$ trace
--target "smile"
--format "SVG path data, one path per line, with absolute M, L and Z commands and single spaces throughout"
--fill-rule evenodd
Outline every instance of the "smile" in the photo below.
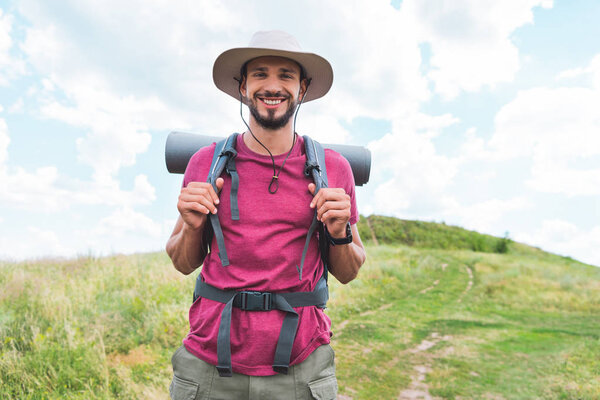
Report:
M 268 108 L 277 108 L 280 104 L 286 100 L 286 98 L 267 98 L 259 97 L 259 100 Z

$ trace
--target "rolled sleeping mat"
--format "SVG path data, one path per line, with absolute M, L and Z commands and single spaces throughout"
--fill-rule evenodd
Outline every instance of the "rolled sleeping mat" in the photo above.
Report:
M 174 131 L 169 134 L 166 141 L 165 152 L 165 158 L 167 169 L 170 173 L 184 173 L 190 158 L 194 154 L 201 148 L 208 146 L 215 142 L 221 141 L 225 137 L 203 135 Z M 369 182 L 371 163 L 371 154 L 369 150 L 364 147 L 360 146 L 336 144 L 321 144 L 324 148 L 333 150 L 339 153 L 347 159 L 350 164 L 354 177 L 356 186 L 361 186 Z

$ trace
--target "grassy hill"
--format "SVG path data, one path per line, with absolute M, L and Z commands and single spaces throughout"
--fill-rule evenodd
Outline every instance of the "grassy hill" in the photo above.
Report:
M 373 216 L 362 219 L 359 226 L 369 257 L 358 278 L 346 286 L 331 282 L 331 300 L 327 311 L 333 322 L 339 386 L 344 399 L 401 399 L 434 397 L 452 399 L 600 399 L 600 269 L 514 242 L 440 224 Z M 151 254 L 0 264 L 0 399 L 165 399 L 171 375 L 170 357 L 188 330 L 187 314 L 196 274 L 186 277 L 176 272 L 163 252 Z

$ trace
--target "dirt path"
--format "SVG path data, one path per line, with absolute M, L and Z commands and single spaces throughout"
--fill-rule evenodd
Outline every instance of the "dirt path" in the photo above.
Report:
M 415 400 L 419 399 L 428 400 L 435 400 L 440 398 L 432 396 L 429 392 L 429 388 L 426 382 L 426 376 L 431 370 L 433 355 L 426 352 L 442 341 L 450 341 L 452 336 L 441 336 L 438 332 L 434 332 L 415 347 L 404 351 L 403 353 L 417 355 L 420 360 L 419 364 L 413 367 L 414 372 L 410 377 L 411 381 L 408 387 L 400 392 L 397 399 L 400 400 Z
M 434 356 L 429 350 L 436 346 L 439 343 L 444 341 L 448 342 L 452 340 L 452 337 L 448 335 L 443 336 L 436 332 L 433 332 L 414 347 L 403 351 L 396 357 L 391 362 L 389 367 L 391 368 L 403 359 L 408 360 L 412 360 L 415 364 L 413 367 L 413 372 L 410 376 L 410 383 L 407 388 L 402 389 L 398 395 L 397 400 L 440 400 L 440 398 L 430 394 L 429 387 L 426 382 L 427 374 L 432 371 Z M 472 289 L 474 282 L 474 276 L 473 271 L 468 265 L 464 266 L 469 279 L 466 287 L 460 295 L 457 302 L 461 302 L 466 294 Z M 392 306 L 392 304 L 385 304 L 374 310 L 366 311 L 360 314 L 361 317 L 377 313 L 379 311 L 384 310 Z M 439 278 L 433 282 L 431 286 L 422 289 L 419 293 L 422 294 L 434 289 L 440 282 Z M 343 320 L 337 327 L 336 331 L 339 333 L 346 327 L 350 320 Z M 339 394 L 336 400 L 352 400 L 351 396 Z M 441 266 L 443 273 L 449 265 L 444 262 Z
M 361 319 L 359 318 L 362 317 L 374 314 L 380 311 L 382 311 L 392 306 L 391 302 L 386 304 L 383 304 L 383 305 L 374 310 L 369 310 L 364 312 L 360 314 L 359 315 L 357 319 Z M 351 320 L 345 320 L 338 324 L 335 328 L 335 333 L 339 335 L 343 329 L 347 326 L 350 321 Z
M 440 280 L 439 279 L 435 281 L 434 281 L 432 285 L 424 289 L 419 292 L 421 294 L 423 294 L 433 289 L 439 284 Z M 445 263 L 441 265 L 442 271 L 445 272 L 445 270 L 448 265 L 449 264 Z
M 466 270 L 469 276 L 469 280 L 466 288 L 462 293 L 457 301 L 458 303 L 462 302 L 463 297 L 470 291 L 473 285 L 473 279 L 474 277 L 472 269 L 468 266 L 465 265 Z
M 371 233 L 371 237 L 373 242 L 376 246 L 379 246 L 378 240 L 370 223 L 369 218 L 365 218 L 367 225 Z

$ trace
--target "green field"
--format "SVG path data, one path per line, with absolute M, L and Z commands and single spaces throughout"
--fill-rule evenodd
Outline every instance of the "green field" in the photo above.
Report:
M 496 238 L 445 225 L 373 216 L 361 219 L 359 227 L 369 257 L 358 278 L 346 286 L 332 282 L 328 313 L 333 322 L 338 379 L 343 399 L 392 399 L 415 398 L 474 399 L 600 399 L 600 269 L 501 238 Z M 167 256 L 162 252 L 136 255 L 13 263 L 0 262 L 0 399 L 166 399 L 171 376 L 170 357 L 188 331 L 187 315 L 196 274 L 185 277 L 173 269 Z

